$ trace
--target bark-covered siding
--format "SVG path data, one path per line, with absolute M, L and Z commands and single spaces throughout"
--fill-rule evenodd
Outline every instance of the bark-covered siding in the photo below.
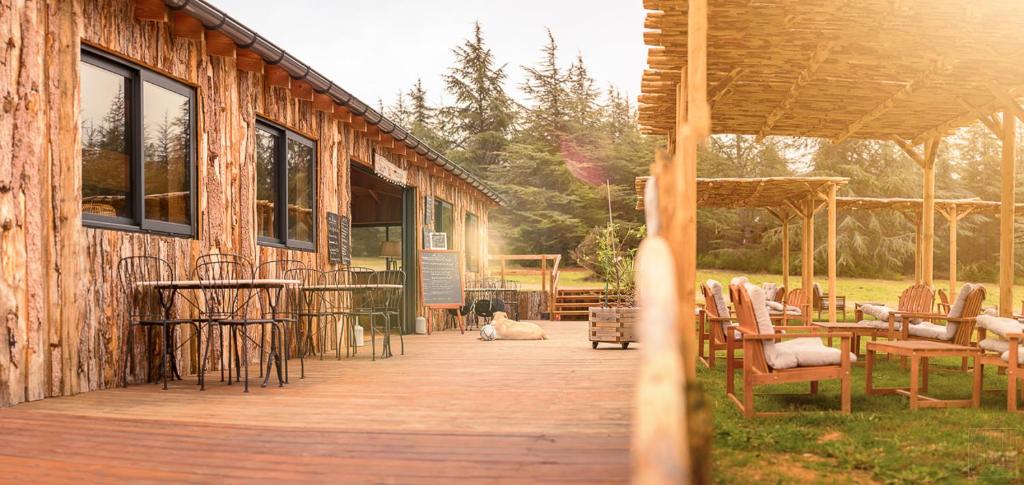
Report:
M 125 359 L 124 302 L 118 291 L 116 265 L 121 257 L 138 254 L 158 255 L 170 261 L 179 276 L 186 276 L 196 256 L 209 251 L 241 253 L 260 260 L 290 257 L 328 270 L 325 212 L 349 213 L 348 164 L 351 158 L 369 161 L 375 145 L 363 132 L 317 109 L 309 101 L 294 99 L 288 89 L 267 86 L 261 74 L 238 70 L 233 58 L 206 55 L 204 41 L 173 37 L 168 22 L 137 21 L 132 0 L 65 0 L 56 2 L 0 0 L 0 227 L 0 406 L 110 387 L 118 383 Z M 81 220 L 81 145 L 79 123 L 79 59 L 83 42 L 196 87 L 198 239 L 189 239 L 85 228 Z M 255 234 L 255 120 L 258 115 L 305 134 L 317 142 L 317 252 L 306 252 L 258 246 Z M 419 197 L 416 234 L 422 234 L 423 195 L 433 194 L 455 204 L 455 249 L 462 249 L 462 229 L 466 210 L 479 216 L 481 265 L 486 262 L 487 198 L 449 173 L 376 147 L 406 169 Z M 145 359 L 137 358 L 131 381 L 145 380 Z M 178 366 L 191 373 L 197 364 L 183 351 Z M 135 353 L 140 357 L 146 352 L 140 338 Z

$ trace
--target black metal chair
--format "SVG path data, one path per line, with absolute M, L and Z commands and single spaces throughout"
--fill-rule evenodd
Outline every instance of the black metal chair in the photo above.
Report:
M 118 264 L 118 277 L 126 306 L 127 320 L 126 332 L 127 340 L 124 351 L 124 358 L 122 376 L 122 386 L 127 387 L 129 375 L 135 366 L 134 330 L 138 328 L 146 328 L 147 350 L 151 347 L 151 328 L 161 328 L 161 362 L 160 377 L 163 383 L 163 388 L 167 390 L 167 371 L 169 366 L 172 379 L 180 379 L 174 355 L 187 341 L 178 346 L 174 345 L 174 338 L 180 325 L 190 325 L 196 330 L 196 334 L 201 340 L 201 335 L 198 322 L 193 319 L 181 319 L 171 318 L 170 314 L 173 304 L 174 289 L 156 289 L 155 284 L 174 281 L 174 271 L 168 262 L 156 256 L 133 256 L 122 258 Z M 149 372 L 149 360 L 147 355 L 147 376 Z
M 384 330 L 388 324 L 388 318 L 386 313 L 380 309 L 385 303 L 380 301 L 381 293 L 373 290 L 351 292 L 351 300 L 347 314 L 356 325 L 362 317 L 368 321 L 371 338 L 371 360 L 376 360 L 376 333 L 378 328 Z M 377 272 L 371 269 L 359 267 L 353 267 L 343 270 L 349 273 L 345 278 L 350 284 L 359 285 L 369 285 L 378 281 Z M 379 326 L 377 321 L 382 322 Z
M 387 327 L 386 331 L 389 336 L 391 331 L 397 329 L 400 340 L 401 355 L 404 355 L 404 330 L 401 317 L 402 295 L 402 287 L 405 282 L 405 273 L 400 270 L 388 270 L 390 271 L 376 272 L 371 278 L 372 284 L 392 286 L 397 286 L 397 288 L 381 288 L 372 290 L 376 295 L 374 309 L 384 315 Z M 391 355 L 390 337 L 385 343 L 385 355 Z
M 257 299 L 258 289 L 254 288 L 255 273 L 251 265 L 240 259 L 219 259 L 198 264 L 194 273 L 199 282 L 203 297 L 202 309 L 205 317 L 213 324 L 217 325 L 223 343 L 223 329 L 228 328 L 230 340 L 228 347 L 227 369 L 228 385 L 232 384 L 231 362 L 234 356 L 236 380 L 242 380 L 244 375 L 244 392 L 248 392 L 249 342 L 254 341 L 248 334 L 249 326 L 280 325 L 274 318 L 249 317 L 257 311 L 252 305 Z M 205 389 L 205 366 L 206 355 L 204 355 L 200 368 L 201 389 Z M 274 331 L 271 337 L 280 339 L 284 332 Z M 243 345 L 240 352 L 238 348 L 239 339 Z M 207 355 L 210 347 L 208 338 L 206 349 Z M 272 346 L 281 344 L 279 342 L 272 342 Z M 283 379 L 279 374 L 279 380 L 283 385 Z M 278 370 L 282 366 L 278 361 Z
M 324 340 L 327 330 L 324 319 L 330 315 L 324 311 L 324 295 L 322 291 L 312 291 L 313 287 L 324 286 L 324 273 L 314 268 L 293 268 L 286 271 L 286 279 L 296 280 L 301 282 L 296 302 L 298 306 L 294 309 L 293 314 L 297 321 L 297 329 L 303 335 L 297 337 L 301 344 L 298 348 L 301 370 L 300 374 L 304 379 L 304 357 L 311 351 L 315 351 L 317 347 L 317 341 L 314 336 L 318 337 L 320 342 L 319 351 L 321 359 L 323 355 Z
M 336 323 L 341 322 L 341 328 L 337 335 L 338 339 L 336 343 L 336 358 L 340 359 L 340 350 L 343 344 L 343 338 L 347 357 L 356 355 L 358 349 L 355 340 L 355 328 L 358 323 L 359 314 L 353 311 L 355 303 L 359 297 L 352 291 L 335 290 L 326 292 L 324 296 L 325 312 L 331 316 Z M 357 276 L 351 269 L 345 268 L 324 273 L 324 285 L 329 286 L 350 286 L 360 284 L 366 284 L 366 282 L 359 283 Z
M 295 315 L 297 296 L 295 288 L 279 288 L 260 292 L 260 299 L 261 311 L 265 318 L 272 318 L 280 324 L 284 332 L 282 353 L 284 362 L 284 371 L 285 383 L 289 382 L 289 368 L 288 361 L 291 357 L 292 335 L 298 336 L 299 332 L 297 327 L 298 319 Z M 287 272 L 292 269 L 305 269 L 305 262 L 293 259 L 277 259 L 263 262 L 258 265 L 256 271 L 256 278 L 279 279 L 287 279 Z M 262 326 L 260 339 L 261 349 L 260 376 L 263 372 L 263 351 L 262 346 L 265 342 L 265 326 Z M 297 349 L 299 343 L 297 337 L 295 343 Z M 275 308 L 277 311 L 267 311 Z
M 475 326 L 479 327 L 479 318 L 485 318 L 485 324 L 489 323 L 493 317 L 493 313 L 491 301 L 490 299 L 479 299 L 474 303 L 473 310 L 474 315 L 473 322 Z

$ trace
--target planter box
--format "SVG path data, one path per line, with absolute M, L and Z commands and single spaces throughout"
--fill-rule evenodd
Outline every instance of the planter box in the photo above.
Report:
M 639 317 L 639 307 L 589 307 L 589 338 L 592 343 L 592 347 L 596 349 L 600 342 L 620 344 L 624 350 L 631 342 L 635 342 L 635 324 Z

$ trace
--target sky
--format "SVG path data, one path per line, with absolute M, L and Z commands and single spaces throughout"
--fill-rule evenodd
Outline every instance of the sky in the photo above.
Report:
M 641 0 L 353 0 L 331 1 L 297 0 L 212 0 L 213 4 L 315 69 L 365 102 L 376 107 L 380 98 L 389 105 L 400 91 L 406 91 L 420 77 L 432 103 L 439 104 L 443 99 L 442 75 L 453 62 L 451 50 L 471 34 L 474 21 L 480 21 L 488 43 L 498 62 L 507 64 L 509 94 L 521 102 L 529 101 L 519 88 L 524 78 L 522 65 L 533 65 L 542 58 L 540 50 L 547 40 L 545 28 L 551 28 L 560 49 L 560 63 L 567 67 L 579 52 L 601 91 L 613 84 L 636 101 L 646 57 L 642 36 L 644 13 Z

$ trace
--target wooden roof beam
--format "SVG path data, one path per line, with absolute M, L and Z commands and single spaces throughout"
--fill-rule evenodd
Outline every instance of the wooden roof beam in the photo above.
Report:
M 200 40 L 204 37 L 205 29 L 200 21 L 183 11 L 172 11 L 170 14 L 170 24 L 172 36 L 176 38 L 183 38 L 193 40 Z
M 206 51 L 208 55 L 227 58 L 236 58 L 236 45 L 233 40 L 226 35 L 216 30 L 206 30 L 204 35 L 205 37 Z
M 716 104 L 728 95 L 733 90 L 732 86 L 742 75 L 745 71 L 745 69 L 741 67 L 733 70 L 717 83 L 709 91 L 709 104 L 712 111 Z
M 318 111 L 322 111 L 330 114 L 334 112 L 335 108 L 335 102 L 331 97 L 325 94 L 318 93 L 314 93 L 313 98 L 313 108 Z
M 817 71 L 828 58 L 836 44 L 834 41 L 825 41 L 819 43 L 811 57 L 806 68 L 802 70 L 781 101 L 766 118 L 754 141 L 760 142 L 769 135 L 776 122 L 788 111 L 796 100 L 802 88 L 814 78 Z
M 137 19 L 144 21 L 166 22 L 168 19 L 168 9 L 162 0 L 135 0 L 134 14 Z
M 307 82 L 299 80 L 293 80 L 290 91 L 292 96 L 296 99 L 308 101 L 314 101 L 314 92 L 312 86 Z
M 336 106 L 333 115 L 334 119 L 343 123 L 351 123 L 353 117 L 350 111 L 349 111 L 344 107 L 340 106 Z
M 1001 121 L 993 114 L 984 114 L 980 112 L 980 110 L 961 97 L 957 97 L 958 103 L 979 119 L 997 138 L 1001 138 L 1003 130 Z
M 923 168 L 926 163 L 925 155 L 918 151 L 915 146 L 899 137 L 894 136 L 891 139 L 916 163 Z
M 353 116 L 350 124 L 355 131 L 366 132 L 368 127 L 367 124 L 362 116 Z
M 282 68 L 276 65 L 266 65 L 265 70 L 265 81 L 269 86 L 290 89 L 292 80 L 290 74 Z
M 248 49 L 236 49 L 236 69 L 243 71 L 261 74 L 264 72 L 264 61 L 258 54 Z
M 1024 121 L 1024 110 L 1015 98 L 1011 96 L 1008 90 L 998 85 L 990 84 L 989 89 L 992 93 L 1006 109 L 1013 113 L 1020 120 Z

